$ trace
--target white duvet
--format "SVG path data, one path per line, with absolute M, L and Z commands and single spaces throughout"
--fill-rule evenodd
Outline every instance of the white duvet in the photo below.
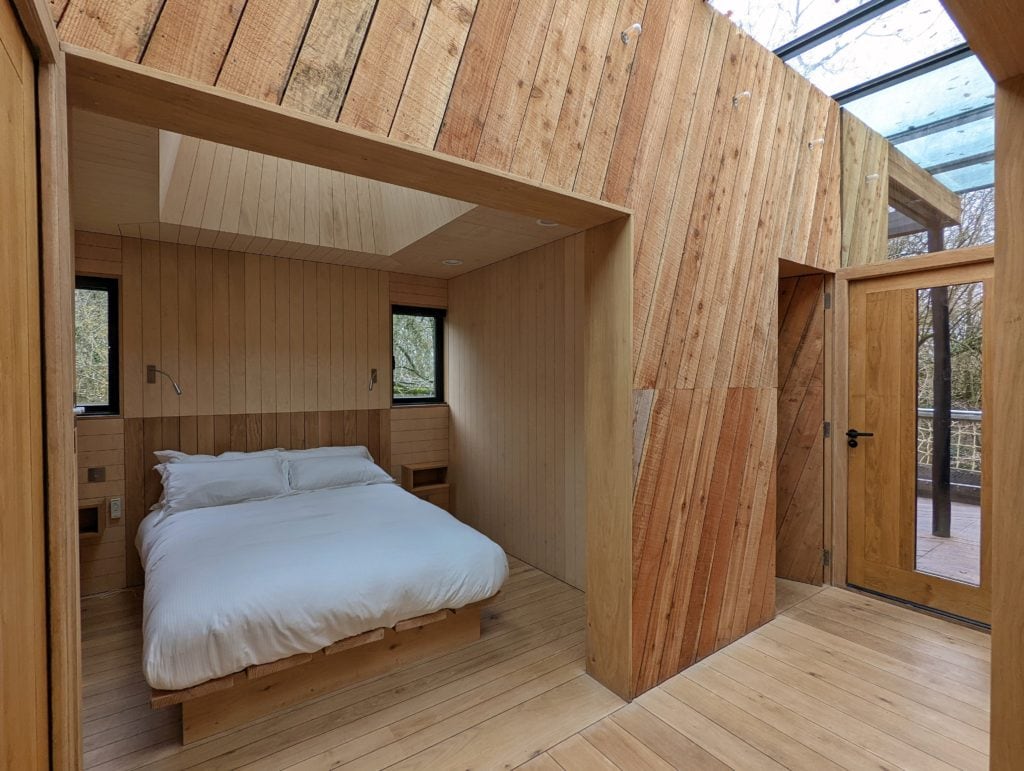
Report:
M 291 494 L 280 498 L 184 511 L 165 516 L 158 509 L 144 520 L 137 540 L 145 572 L 143 669 L 147 682 L 156 689 L 180 689 L 290 655 L 313 652 L 343 638 L 445 608 L 458 608 L 497 593 L 508 575 L 507 561 L 501 547 L 440 509 L 389 483 Z

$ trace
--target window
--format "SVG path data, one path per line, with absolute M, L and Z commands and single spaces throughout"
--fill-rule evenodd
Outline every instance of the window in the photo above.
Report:
M 443 327 L 445 312 L 441 309 L 394 306 L 392 310 L 393 370 L 393 404 L 406 404 L 440 403 L 444 401 L 443 384 Z
M 75 349 L 76 369 L 75 404 L 86 414 L 117 414 L 119 410 L 118 375 L 118 288 L 117 279 L 79 276 L 76 278 L 75 301 Z

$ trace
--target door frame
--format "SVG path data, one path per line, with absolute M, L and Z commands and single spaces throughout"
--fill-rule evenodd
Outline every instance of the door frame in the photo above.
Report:
M 44 495 L 49 656 L 50 763 L 53 768 L 79 768 L 81 763 L 80 700 L 80 620 L 78 612 L 78 567 L 77 496 L 73 409 L 73 287 L 72 226 L 69 202 L 66 79 L 65 61 L 48 5 L 44 0 L 11 0 L 36 62 L 39 245 L 41 270 L 43 422 L 44 458 Z
M 974 265 L 994 261 L 995 245 L 988 245 L 936 252 L 925 255 L 887 262 L 842 268 L 836 273 L 834 282 L 832 332 L 834 351 L 845 353 L 832 356 L 831 379 L 832 436 L 842 435 L 849 427 L 849 309 L 850 283 L 864 279 L 889 276 L 897 276 L 940 269 Z M 835 441 L 832 445 L 831 465 L 832 469 L 832 586 L 848 587 L 848 457 L 845 442 Z M 990 336 L 998 333 L 993 315 L 987 327 Z

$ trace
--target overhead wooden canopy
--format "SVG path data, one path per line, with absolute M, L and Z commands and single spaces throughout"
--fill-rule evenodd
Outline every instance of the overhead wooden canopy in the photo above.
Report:
M 943 0 L 944 5 L 972 49 L 991 74 L 997 83 L 1024 73 L 1024 11 L 1019 0 Z
M 388 139 L 238 95 L 82 48 L 65 45 L 69 103 L 98 113 L 315 166 L 450 197 L 530 217 L 551 219 L 575 228 L 589 228 L 629 215 L 627 209 L 545 186 L 432 151 L 423 150 Z
M 889 205 L 926 227 L 942 227 L 961 223 L 961 201 L 958 195 L 943 185 L 894 146 L 888 146 Z

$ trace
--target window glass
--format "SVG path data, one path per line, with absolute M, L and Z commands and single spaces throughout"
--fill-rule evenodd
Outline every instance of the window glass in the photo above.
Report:
M 399 307 L 394 307 L 392 322 L 393 346 L 393 402 L 398 403 L 426 403 L 443 401 L 443 326 L 444 312 L 440 310 Z
M 917 501 L 916 570 L 976 586 L 980 583 L 982 460 L 982 354 L 984 285 L 980 282 L 918 289 L 917 392 Z
M 938 0 L 910 0 L 811 49 L 787 62 L 822 90 L 833 95 L 963 43 L 963 37 Z
M 981 119 L 932 133 L 897 144 L 896 147 L 921 167 L 926 169 L 943 164 L 993 152 L 995 135 L 993 115 L 989 115 Z
M 117 286 L 115 279 L 78 277 L 76 281 L 75 298 L 75 359 L 76 367 L 75 404 L 87 413 L 104 414 L 116 414 L 119 410 L 117 380 Z
M 886 136 L 933 123 L 968 111 L 994 105 L 995 89 L 993 81 L 975 56 L 970 56 L 876 92 L 846 103 L 844 107 L 878 132 Z
M 777 0 L 711 0 L 711 5 L 727 16 L 763 46 L 772 50 L 823 25 L 864 4 L 869 0 L 805 0 L 801 2 L 781 2 Z

